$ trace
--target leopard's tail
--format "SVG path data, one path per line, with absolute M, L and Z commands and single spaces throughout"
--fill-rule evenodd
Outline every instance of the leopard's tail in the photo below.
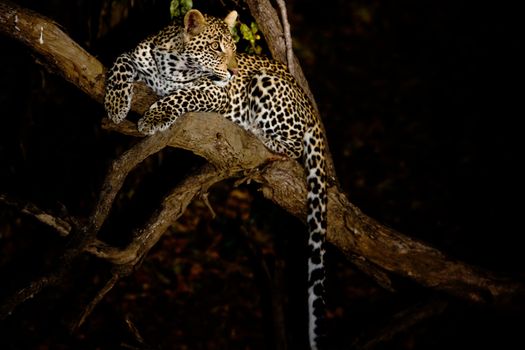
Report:
M 311 349 L 318 349 L 324 336 L 323 326 L 325 313 L 324 289 L 325 273 L 324 263 L 325 241 L 327 226 L 327 200 L 326 167 L 324 149 L 324 140 L 321 128 L 317 125 L 304 134 L 304 161 L 307 177 L 307 187 L 308 191 L 307 200 L 308 212 L 307 221 L 309 232 L 308 251 L 309 249 L 308 268 L 308 298 L 309 320 L 309 339 Z

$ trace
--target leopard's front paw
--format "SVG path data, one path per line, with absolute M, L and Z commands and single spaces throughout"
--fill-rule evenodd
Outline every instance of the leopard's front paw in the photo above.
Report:
M 105 95 L 104 102 L 104 107 L 108 116 L 110 120 L 117 124 L 124 120 L 128 114 L 130 110 L 131 106 L 132 92 L 132 83 L 122 83 L 119 89 L 112 88 L 108 88 Z
M 138 121 L 137 126 L 138 131 L 146 135 L 153 135 L 157 130 L 157 129 L 153 123 L 149 120 L 144 117 Z
M 154 109 L 149 109 L 144 115 L 138 122 L 137 127 L 139 132 L 147 135 L 151 135 L 159 131 L 163 131 L 169 128 L 173 122 L 169 120 L 166 116 L 159 112 Z

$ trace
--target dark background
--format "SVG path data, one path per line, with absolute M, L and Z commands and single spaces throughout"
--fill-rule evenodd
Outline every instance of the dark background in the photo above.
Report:
M 295 1 L 287 1 L 295 48 L 321 111 L 339 178 L 350 199 L 367 214 L 404 233 L 434 245 L 455 258 L 498 272 L 523 277 L 522 218 L 523 181 L 520 120 L 523 116 L 523 44 L 520 12 L 515 4 L 459 1 Z M 165 236 L 134 275 L 120 282 L 97 308 L 84 327 L 70 335 L 66 325 L 74 319 L 108 276 L 108 266 L 87 258 L 77 264 L 59 289 L 54 287 L 17 309 L 15 314 L 0 324 L 0 349 L 112 349 L 139 346 L 123 320 L 130 318 L 151 348 L 174 349 L 272 349 L 272 315 L 268 313 L 270 289 L 263 269 L 269 268 L 283 303 L 290 348 L 302 348 L 305 344 L 304 226 L 262 199 L 253 186 L 233 188 L 231 182 L 215 187 L 210 198 L 219 218 L 213 219 L 204 205 L 197 201 Z M 48 73 L 29 49 L 10 39 L 0 36 L 0 192 L 34 203 L 47 210 L 81 216 L 89 215 L 108 163 L 136 140 L 104 131 L 100 127 L 104 109 L 59 77 Z M 377 330 L 403 309 L 446 301 L 447 308 L 377 347 L 381 349 L 433 349 L 492 346 L 501 349 L 522 347 L 523 309 L 517 305 L 503 310 L 469 304 L 395 278 L 396 293 L 384 291 L 345 260 L 334 248 L 328 250 L 329 335 L 335 348 L 347 348 L 357 339 L 374 338 Z M 17 2 L 54 19 L 75 40 L 107 65 L 118 55 L 169 22 L 169 1 L 114 2 L 113 13 L 120 13 L 118 25 L 110 26 L 108 12 L 101 12 L 112 1 L 27 1 Z M 52 231 L 6 206 L 0 205 L 0 295 L 2 299 L 53 265 L 66 243 Z M 149 160 L 132 173 L 102 234 L 110 242 L 124 245 L 131 229 L 148 218 L 162 194 L 202 161 L 183 151 L 167 150 Z M 194 1 L 194 7 L 223 17 L 234 6 L 248 24 L 248 13 L 230 2 Z

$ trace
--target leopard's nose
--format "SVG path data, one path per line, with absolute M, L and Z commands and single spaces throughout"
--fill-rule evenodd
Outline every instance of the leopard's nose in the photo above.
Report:
M 227 69 L 228 71 L 232 76 L 237 74 L 238 73 L 238 69 L 236 68 L 229 68 Z

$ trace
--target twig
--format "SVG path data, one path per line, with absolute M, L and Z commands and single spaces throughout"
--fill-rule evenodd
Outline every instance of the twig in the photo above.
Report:
M 286 47 L 287 59 L 287 63 L 290 73 L 294 76 L 296 75 L 292 40 L 290 29 L 290 25 L 288 19 L 287 13 L 286 4 L 284 0 L 276 0 L 279 7 L 281 15 L 281 20 L 283 27 L 284 36 Z
M 138 329 L 135 325 L 131 319 L 129 315 L 128 314 L 125 318 L 125 322 L 128 328 L 128 329 L 133 336 L 136 342 L 140 343 L 139 344 L 148 348 L 150 348 L 145 342 L 143 337 L 140 333 Z
M 79 319 L 75 324 L 71 327 L 74 332 L 84 323 L 87 318 L 92 312 L 95 307 L 113 287 L 120 278 L 122 277 L 120 272 L 114 272 L 111 277 L 106 283 L 103 288 L 99 291 L 93 300 L 86 306 Z
M 200 197 L 210 212 L 212 219 L 215 219 L 217 216 L 213 207 L 209 201 L 209 192 L 205 192 L 207 193 L 202 193 Z
M 56 283 L 61 280 L 62 277 L 66 270 L 63 266 L 56 271 L 52 274 L 41 277 L 35 280 L 29 285 L 26 287 L 21 289 L 6 300 L 2 304 L 0 307 L 0 321 L 11 315 L 14 310 L 17 306 L 30 299 L 34 297 L 41 291 L 45 288 Z
M 32 203 L 26 202 L 11 198 L 4 194 L 0 194 L 0 201 L 16 209 L 20 212 L 27 215 L 32 217 L 44 224 L 52 228 L 57 231 L 59 235 L 64 237 L 68 235 L 72 229 L 72 225 L 68 221 L 56 216 L 50 214 L 42 210 Z

